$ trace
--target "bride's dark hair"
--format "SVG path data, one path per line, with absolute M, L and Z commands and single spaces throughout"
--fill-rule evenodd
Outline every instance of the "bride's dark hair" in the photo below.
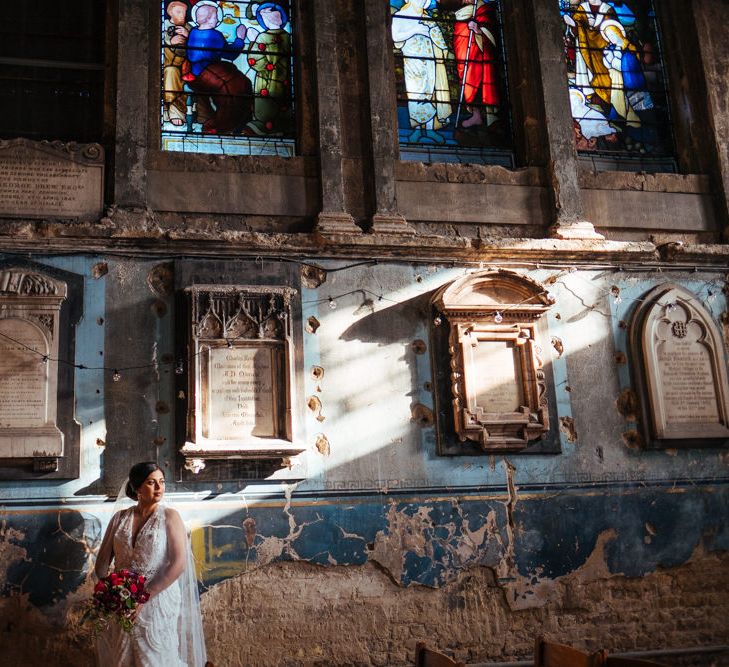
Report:
M 125 490 L 126 495 L 133 500 L 137 501 L 137 490 L 152 472 L 159 471 L 163 472 L 159 466 L 154 462 L 141 462 L 132 466 L 129 471 L 127 484 Z

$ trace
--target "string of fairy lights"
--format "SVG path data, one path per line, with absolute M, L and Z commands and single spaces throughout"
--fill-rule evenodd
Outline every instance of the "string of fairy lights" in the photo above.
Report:
M 604 272 L 617 275 L 682 273 L 696 274 L 700 271 L 729 271 L 726 265 L 711 266 L 642 264 L 613 265 L 577 264 L 568 267 L 554 262 L 518 262 L 510 261 L 502 264 L 478 262 L 464 268 L 464 275 L 482 271 L 493 271 L 506 268 L 528 270 L 544 270 L 557 269 L 555 273 L 540 282 L 553 288 L 559 285 L 563 286 L 585 303 L 564 280 L 569 276 L 586 281 L 579 272 Z M 12 343 L 19 349 L 39 357 L 39 363 L 46 365 L 51 362 L 72 367 L 81 371 L 98 371 L 110 374 L 113 382 L 120 382 L 123 373 L 131 371 L 167 368 L 174 370 L 175 375 L 185 375 L 185 361 L 180 358 L 126 366 L 89 365 L 54 357 L 45 352 L 40 351 L 1 331 L 0 338 Z M 302 301 L 302 305 L 326 305 L 334 311 L 343 298 L 356 294 L 360 294 L 373 310 L 375 301 L 396 304 L 401 302 L 384 296 L 384 288 L 379 292 L 361 287 L 334 295 L 330 294 L 316 299 Z M 327 275 L 356 268 L 379 265 L 381 260 L 373 259 L 332 267 L 326 267 L 289 257 L 255 256 L 254 261 L 261 263 L 270 261 L 294 264 Z M 707 295 L 703 301 L 710 310 L 719 293 L 729 294 L 729 274 L 724 277 L 698 281 L 701 285 L 699 292 Z M 588 283 L 597 295 L 609 298 L 616 309 L 623 303 L 641 303 L 645 301 L 645 297 L 625 296 L 625 290 L 613 283 L 608 289 L 596 288 L 593 283 Z M 543 292 L 532 295 L 518 303 L 506 305 L 491 315 L 495 324 L 501 324 L 508 312 L 536 299 L 545 298 L 551 303 L 556 303 L 556 294 L 546 288 Z M 460 264 L 452 260 L 446 260 L 428 265 L 428 273 L 435 273 L 437 265 L 444 269 L 457 268 Z M 112 253 L 115 257 L 138 258 L 134 253 Z M 225 338 L 226 345 L 231 349 L 239 338 Z M 436 327 L 442 325 L 442 316 L 436 313 L 433 323 Z M 586 307 L 607 316 L 594 303 Z M 424 283 L 421 274 L 415 274 L 414 283 Z M 188 256 L 165 257 L 166 260 L 189 258 Z M 669 302 L 666 307 L 669 312 L 677 306 Z M 672 281 L 665 280 L 652 286 L 654 288 Z

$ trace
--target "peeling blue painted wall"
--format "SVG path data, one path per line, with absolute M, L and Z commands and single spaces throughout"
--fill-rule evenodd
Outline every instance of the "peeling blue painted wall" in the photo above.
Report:
M 314 394 L 321 398 L 323 421 L 303 410 L 306 451 L 265 480 L 181 481 L 174 418 L 177 403 L 172 365 L 159 361 L 175 352 L 175 296 L 153 295 L 145 278 L 159 262 L 90 256 L 34 259 L 84 276 L 84 315 L 78 326 L 75 364 L 149 367 L 123 372 L 119 383 L 101 370 L 80 370 L 76 376 L 76 416 L 82 427 L 80 479 L 61 482 L 0 482 L 0 577 L 6 594 L 27 593 L 35 606 L 50 608 L 85 583 L 124 470 L 137 459 L 160 460 L 169 478 L 169 499 L 179 506 L 192 531 L 202 588 L 275 561 L 299 560 L 327 567 L 377 562 L 398 584 L 440 587 L 474 565 L 493 568 L 502 584 L 526 596 L 529 586 L 568 575 L 585 565 L 602 536 L 609 572 L 632 577 L 685 563 L 698 548 L 716 552 L 729 549 L 729 459 L 725 449 L 684 449 L 673 452 L 632 450 L 625 445 L 622 432 L 636 425 L 625 420 L 614 405 L 620 391 L 630 386 L 630 361 L 615 356 L 626 349 L 625 324 L 643 294 L 666 277 L 656 274 L 540 268 L 527 273 L 547 285 L 557 301 L 548 316 L 549 337 L 561 340 L 561 353 L 547 340 L 541 342 L 553 375 L 558 417 L 573 418 L 576 434 L 552 425 L 560 437 L 561 454 L 445 457 L 436 455 L 435 429 L 412 420 L 413 404 L 433 408 L 431 355 L 414 352 L 413 340 L 431 341 L 430 297 L 435 289 L 473 269 L 386 263 L 331 273 L 318 289 L 301 288 L 301 392 L 296 402 Z M 718 326 L 725 306 L 722 273 L 672 275 L 705 302 Z M 238 271 L 244 284 L 261 268 L 259 262 L 215 262 L 215 270 Z M 327 436 L 331 452 L 323 456 L 313 444 L 320 432 Z M 265 269 L 268 281 L 292 275 L 273 265 Z M 94 279 L 92 269 L 100 261 L 108 262 L 108 274 Z M 322 323 L 316 333 L 305 332 L 306 320 L 313 315 Z M 314 365 L 324 368 L 324 376 L 316 380 L 309 372 Z M 621 301 L 615 300 L 612 285 L 620 286 Z M 157 410 L 160 400 L 170 406 L 170 412 Z

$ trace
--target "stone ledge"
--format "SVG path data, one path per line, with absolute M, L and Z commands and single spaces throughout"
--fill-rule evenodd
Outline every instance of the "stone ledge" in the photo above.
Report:
M 695 265 L 729 264 L 729 244 L 684 244 L 677 242 L 658 244 L 647 241 L 624 241 L 597 239 L 520 238 L 489 236 L 478 238 L 417 233 L 413 235 L 387 235 L 372 233 L 334 233 L 324 237 L 313 232 L 275 233 L 252 231 L 236 220 L 244 229 L 226 228 L 219 220 L 206 216 L 199 226 L 188 220 L 172 222 L 150 210 L 111 208 L 106 216 L 97 222 L 37 220 L 0 220 L 0 251 L 43 253 L 138 252 L 154 256 L 177 254 L 201 256 L 279 255 L 283 253 L 294 256 L 407 258 L 416 261 L 536 261 L 657 264 L 664 263 Z

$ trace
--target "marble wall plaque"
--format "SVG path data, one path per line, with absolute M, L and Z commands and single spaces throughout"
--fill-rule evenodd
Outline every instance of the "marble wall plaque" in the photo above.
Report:
M 207 369 L 207 389 L 208 395 L 206 421 L 203 431 L 204 437 L 217 440 L 234 440 L 253 437 L 273 437 L 277 436 L 274 400 L 274 351 L 270 348 L 238 347 L 210 348 Z
M 41 355 L 47 356 L 49 352 L 47 341 L 41 332 L 33 323 L 20 318 L 0 319 L 0 428 L 16 428 L 39 427 L 46 424 L 48 416 L 48 387 L 47 364 L 43 363 Z M 28 348 L 37 351 L 38 355 L 30 353 Z
M 0 140 L 0 217 L 41 218 L 95 218 L 101 215 L 103 208 L 104 150 L 99 144 L 81 144 L 14 139 L 6 141 Z
M 717 388 L 715 384 L 711 360 L 711 350 L 699 339 L 702 333 L 697 325 L 687 327 L 692 330 L 688 337 L 679 338 L 671 331 L 664 341 L 659 342 L 657 377 L 659 388 L 664 404 L 666 422 L 670 424 L 711 423 L 720 423 Z M 685 330 L 686 326 L 680 326 L 680 330 Z
M 271 459 L 301 453 L 303 446 L 292 441 L 292 363 L 291 298 L 296 292 L 288 287 L 221 285 L 197 285 L 185 289 L 190 301 L 190 331 L 188 391 L 186 439 L 180 451 L 185 458 L 185 468 L 196 474 L 206 468 L 207 462 L 228 459 Z
M 488 413 L 515 413 L 524 402 L 522 395 L 522 384 L 519 357 L 512 342 L 496 340 L 487 344 L 480 344 L 471 348 L 471 359 L 469 367 L 480 369 L 480 372 L 470 374 L 469 379 L 473 386 L 469 388 L 469 395 L 473 397 L 472 412 L 479 408 Z
M 710 314 L 693 294 L 678 285 L 666 284 L 654 289 L 645 296 L 631 323 L 631 357 L 635 362 L 634 375 L 637 387 L 642 397 L 642 421 L 648 446 L 657 447 L 721 444 L 729 442 L 729 390 L 722 339 Z
M 64 453 L 64 437 L 57 425 L 57 408 L 59 321 L 61 305 L 66 298 L 67 288 L 66 284 L 43 274 L 21 268 L 6 268 L 0 271 L 0 459 L 44 459 L 46 467 Z

